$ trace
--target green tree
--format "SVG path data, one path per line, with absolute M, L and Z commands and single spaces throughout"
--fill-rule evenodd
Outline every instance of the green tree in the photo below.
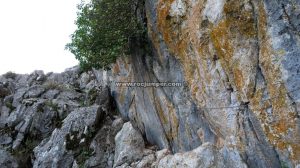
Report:
M 92 0 L 88 3 L 81 2 L 78 6 L 77 20 L 76 21 L 77 29 L 71 36 L 71 43 L 66 44 L 66 49 L 72 52 L 79 61 L 82 69 L 85 70 L 89 69 L 93 67 L 98 68 L 106 67 L 111 63 L 115 62 L 117 57 L 129 51 L 129 42 L 131 37 L 144 35 L 145 33 L 143 25 L 141 25 L 136 16 L 137 9 L 141 0 Z

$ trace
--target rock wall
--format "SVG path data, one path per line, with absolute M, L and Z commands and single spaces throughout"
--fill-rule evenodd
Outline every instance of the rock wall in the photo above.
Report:
M 119 110 L 124 118 L 128 119 L 139 129 L 149 142 L 157 145 L 161 148 L 169 148 L 173 153 L 193 150 L 203 143 L 213 143 L 227 160 L 242 160 L 250 167 L 294 167 L 300 163 L 300 122 L 299 118 L 300 98 L 300 2 L 292 0 L 265 1 L 251 0 L 146 0 L 146 10 L 148 33 L 153 49 L 152 55 L 146 52 L 137 40 L 133 55 L 128 58 L 120 58 L 113 67 L 111 74 L 111 89 Z M 183 87 L 117 87 L 114 82 L 182 82 L 187 84 Z

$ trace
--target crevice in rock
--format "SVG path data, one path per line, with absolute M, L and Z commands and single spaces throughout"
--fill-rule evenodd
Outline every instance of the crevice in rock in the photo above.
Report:
M 298 36 L 300 37 L 300 30 L 297 30 L 296 26 L 293 24 L 289 15 L 286 10 L 285 3 L 284 5 L 282 2 L 281 7 L 283 11 L 282 19 L 284 20 L 286 19 L 288 23 L 289 26 L 287 28 L 291 30 L 293 32 Z

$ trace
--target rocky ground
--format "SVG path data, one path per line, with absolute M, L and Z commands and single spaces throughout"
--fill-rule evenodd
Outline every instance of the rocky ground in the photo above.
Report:
M 110 88 L 104 86 L 102 81 L 96 79 L 104 73 L 96 70 L 82 74 L 76 66 L 60 74 L 52 73 L 45 74 L 40 70 L 28 75 L 21 75 L 12 73 L 8 73 L 0 77 L 0 168 L 32 167 L 39 168 L 56 167 L 60 168 L 70 167 L 74 168 L 79 167 L 154 167 L 223 167 L 227 164 L 222 156 L 215 148 L 212 144 L 206 143 L 195 149 L 189 152 L 173 154 L 167 149 L 158 150 L 156 146 L 148 143 L 137 129 L 129 122 L 124 121 L 119 114 L 110 95 Z M 240 166 L 247 167 L 241 161 Z

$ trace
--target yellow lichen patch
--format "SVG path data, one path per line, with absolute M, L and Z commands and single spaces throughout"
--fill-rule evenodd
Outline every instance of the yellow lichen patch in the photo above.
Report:
M 171 136 L 169 138 L 175 139 L 178 135 L 178 131 L 179 125 L 178 117 L 174 108 L 172 104 L 167 99 L 163 99 L 164 104 L 166 105 L 169 113 L 168 112 L 169 116 L 169 119 L 171 131 Z
M 229 25 L 228 28 L 229 28 L 231 32 L 235 33 L 239 33 L 239 34 L 244 36 L 247 38 L 252 38 L 256 36 L 257 35 L 257 31 L 255 27 L 255 21 L 253 15 L 253 11 L 244 9 L 245 4 L 242 1 L 230 0 L 226 2 L 224 6 L 224 11 L 226 18 L 227 24 Z
M 164 111 L 161 106 L 162 105 L 158 102 L 159 101 L 155 99 L 157 98 L 154 98 L 155 102 L 156 111 L 157 111 L 159 117 L 161 122 L 162 122 L 163 125 L 168 124 L 168 121 L 164 113 Z
M 263 125 L 263 129 L 266 134 L 269 141 L 272 144 L 280 150 L 287 150 L 288 144 L 294 144 L 292 139 L 286 139 L 289 130 L 294 130 L 295 126 L 294 117 L 295 117 L 293 109 L 290 108 L 286 101 L 286 95 L 287 91 L 282 87 L 277 88 L 277 92 L 271 94 L 274 95 L 270 101 L 263 101 L 260 96 L 255 95 L 256 99 L 252 99 L 252 103 L 251 106 L 255 109 L 253 109 L 258 118 Z M 270 116 L 267 116 L 267 107 L 272 107 L 272 114 L 269 114 Z M 270 89 L 270 94 L 275 90 Z M 267 120 L 271 117 L 273 120 Z M 260 102 L 263 102 L 260 106 Z M 290 146 L 293 147 L 293 145 Z
M 243 91 L 242 90 L 244 86 L 244 80 L 242 72 L 240 69 L 235 69 L 234 71 L 233 69 L 233 74 L 236 86 L 239 91 Z
M 172 122 L 171 122 L 172 124 L 171 129 L 172 127 L 171 136 L 173 139 L 178 136 L 179 123 L 178 118 L 175 112 L 175 110 L 172 110 L 172 113 L 170 114 L 170 118 Z
M 170 14 L 171 4 L 175 1 L 173 0 L 160 0 L 158 3 L 157 7 L 158 13 L 158 28 L 161 34 L 164 41 L 167 45 L 170 52 L 172 53 L 178 58 L 183 60 L 183 62 L 188 59 L 187 54 L 188 54 L 187 49 L 189 43 L 190 37 L 190 30 L 186 27 L 182 26 L 180 21 L 177 20 L 180 19 L 181 21 L 185 20 L 189 20 L 185 17 L 189 17 L 188 16 L 180 18 L 174 18 L 170 16 Z
M 299 158 L 299 147 L 291 140 L 285 138 L 290 131 L 295 131 L 295 111 L 289 107 L 286 87 L 273 84 L 282 81 L 282 76 L 280 66 L 274 66 L 272 60 L 274 60 L 274 55 L 284 55 L 284 51 L 273 51 L 267 35 L 267 19 L 263 4 L 263 2 L 259 2 L 257 22 L 251 4 L 247 1 L 243 1 L 227 0 L 224 6 L 223 19 L 219 21 L 216 25 L 208 22 L 202 15 L 202 10 L 205 6 L 205 1 L 201 0 L 192 5 L 188 4 L 188 10 L 186 15 L 180 18 L 174 18 L 170 16 L 170 8 L 174 0 L 158 0 L 157 11 L 158 17 L 157 24 L 160 37 L 154 32 L 150 33 L 160 56 L 159 42 L 161 37 L 166 44 L 169 51 L 181 62 L 183 69 L 185 78 L 192 93 L 193 98 L 201 105 L 205 105 L 205 98 L 210 96 L 206 94 L 207 87 L 214 81 L 214 77 L 207 60 L 213 60 L 215 52 L 222 66 L 222 67 L 229 76 L 231 84 L 235 85 L 239 93 L 243 94 L 250 99 L 250 107 L 261 123 L 264 131 L 270 143 L 279 149 L 284 149 L 291 148 L 291 157 Z M 256 68 L 256 61 L 249 58 L 249 62 L 254 63 L 247 67 L 243 67 L 240 59 L 236 58 L 242 50 L 257 56 L 256 52 L 252 51 L 256 44 L 251 42 L 256 40 L 259 39 L 259 62 L 267 84 L 267 91 L 272 99 L 265 102 L 263 94 L 266 90 L 256 88 L 256 92 L 253 94 L 255 83 L 255 77 L 252 79 L 254 71 L 250 67 Z M 178 119 L 176 113 L 169 110 L 168 118 L 164 118 L 163 122 L 175 123 L 171 129 L 178 128 Z M 173 131 L 168 133 L 168 137 L 173 139 L 178 131 Z M 210 121 L 219 120 L 212 117 L 211 114 L 207 114 L 207 118 L 211 117 Z M 211 123 L 216 127 L 214 131 L 218 130 L 220 126 L 216 123 Z M 249 43 L 251 46 L 244 45 Z
M 253 104 L 252 105 L 254 112 L 260 121 L 264 125 L 263 129 L 270 143 L 274 145 L 277 149 L 282 150 L 287 150 L 289 145 L 292 151 L 293 151 L 290 156 L 292 158 L 299 158 L 300 154 L 295 151 L 299 150 L 299 149 L 293 139 L 298 137 L 296 136 L 292 139 L 287 139 L 289 131 L 295 131 L 295 127 L 296 125 L 295 121 L 296 113 L 292 107 L 288 104 L 288 100 L 287 92 L 286 88 L 282 85 L 275 85 L 269 84 L 267 88 L 271 98 L 269 101 L 265 101 L 259 96 L 255 93 L 255 99 L 251 100 Z M 272 107 L 272 113 L 267 116 L 267 107 Z M 271 76 L 266 78 L 271 80 Z
M 226 69 L 228 70 L 229 69 L 228 65 L 229 66 L 231 59 L 233 55 L 234 45 L 233 47 L 233 42 L 230 36 L 229 31 L 229 26 L 227 21 L 225 20 L 220 23 L 215 27 L 212 29 L 211 34 L 211 39 L 213 43 L 215 48 L 218 55 L 225 64 Z
M 286 120 L 288 119 L 283 118 L 278 121 L 276 123 L 274 127 L 275 128 L 275 132 L 282 133 L 286 134 L 288 130 L 288 129 L 290 126 L 289 121 Z
M 199 71 L 199 65 L 200 63 L 204 65 L 203 68 L 206 68 L 206 63 L 202 62 L 202 59 L 199 59 L 197 53 L 195 53 L 195 48 L 198 48 L 200 42 L 197 36 L 200 27 L 197 25 L 201 20 L 201 12 L 204 7 L 203 1 L 198 1 L 189 11 L 185 16 L 179 18 L 170 16 L 170 12 L 171 4 L 175 1 L 173 0 L 164 1 L 166 0 L 160 0 L 157 5 L 158 17 L 158 29 L 161 34 L 163 39 L 167 46 L 169 51 L 182 63 L 185 76 L 187 82 L 189 86 L 194 88 L 198 86 L 201 79 Z M 184 25 L 183 22 L 187 22 Z M 206 78 L 202 80 L 207 80 Z
M 250 58 L 252 55 L 247 55 L 249 67 L 247 68 L 241 67 L 240 62 L 241 62 L 240 58 L 233 59 L 234 55 L 240 55 L 239 50 L 248 50 L 248 53 L 256 54 L 251 48 L 256 48 L 255 43 L 251 43 L 251 41 L 257 38 L 257 31 L 253 12 L 250 7 L 244 7 L 247 6 L 252 6 L 248 2 L 240 1 L 230 0 L 225 2 L 224 8 L 224 12 L 225 18 L 217 25 L 213 27 L 210 36 L 215 49 L 218 55 L 221 60 L 222 65 L 226 72 L 233 75 L 233 83 L 235 84 L 240 95 L 243 99 L 247 99 L 253 96 L 252 89 L 255 85 L 254 80 L 248 80 L 253 78 L 252 74 L 255 70 L 256 62 Z M 249 43 L 251 46 L 244 45 Z
M 120 57 L 122 58 L 117 59 L 117 61 L 112 68 L 112 74 L 117 77 L 116 81 L 127 82 L 132 82 L 133 77 L 133 73 L 129 71 L 131 70 L 131 68 L 129 62 L 130 62 L 129 58 L 124 57 Z M 125 97 L 127 93 L 126 93 L 128 89 L 127 87 L 121 87 L 123 86 L 115 88 L 119 91 L 116 92 L 120 93 L 118 98 L 120 103 L 122 104 L 125 103 L 126 97 Z M 125 72 L 129 73 L 124 76 L 122 76 L 121 77 L 120 72 Z
M 162 62 L 163 58 L 162 60 L 162 53 L 161 53 L 159 40 L 158 33 L 157 33 L 151 29 L 153 29 L 153 24 L 152 26 L 149 22 L 148 24 L 148 33 L 153 45 L 155 49 L 156 52 L 157 50 L 157 54 L 160 62 Z
M 299 164 L 300 154 L 300 146 L 299 142 L 297 143 L 298 142 L 294 142 L 294 143 L 290 145 L 292 150 L 293 150 L 291 157 L 294 161 L 298 161 Z
M 294 108 L 290 105 L 290 101 L 288 97 L 288 91 L 285 86 L 282 82 L 282 75 L 281 71 L 280 66 L 274 65 L 273 58 L 275 57 L 284 55 L 285 51 L 278 50 L 276 51 L 273 50 L 267 31 L 267 20 L 266 13 L 264 7 L 263 2 L 260 2 L 258 8 L 258 34 L 260 49 L 259 57 L 261 68 L 263 72 L 266 82 L 267 86 L 266 90 L 268 91 L 269 95 L 269 100 L 264 100 L 262 94 L 264 89 L 258 89 L 251 100 L 251 108 L 259 120 L 266 135 L 269 142 L 275 146 L 279 150 L 285 151 L 289 151 L 291 160 L 294 161 L 300 160 L 300 145 L 297 141 L 300 137 L 297 133 L 295 118 L 297 113 Z M 268 113 L 267 109 L 271 110 Z
M 124 91 L 125 91 L 126 88 L 124 87 L 119 87 L 120 90 L 119 91 L 120 95 L 119 93 L 119 99 L 118 97 L 120 104 L 123 104 L 125 101 L 125 95 L 126 95 Z
M 169 101 L 164 97 L 160 97 L 160 96 L 156 98 L 154 96 L 154 101 L 156 109 L 156 110 L 164 128 L 168 140 L 171 141 L 177 138 L 178 136 L 178 130 L 179 124 L 178 117 L 174 108 L 170 101 Z M 158 100 L 159 99 L 161 100 Z M 166 108 L 163 108 L 164 107 Z
M 175 1 L 173 0 L 160 0 L 158 3 L 157 7 L 158 13 L 158 27 L 159 29 L 162 34 L 164 40 L 169 46 L 172 42 L 172 37 L 171 37 L 173 32 L 171 29 L 171 20 L 168 18 L 170 17 L 169 13 L 171 6 L 171 4 Z
M 266 13 L 264 9 L 264 5 L 260 2 L 258 8 L 258 21 L 257 19 L 258 25 L 258 36 L 260 40 L 264 40 L 268 37 L 266 37 L 267 31 L 267 18 Z

